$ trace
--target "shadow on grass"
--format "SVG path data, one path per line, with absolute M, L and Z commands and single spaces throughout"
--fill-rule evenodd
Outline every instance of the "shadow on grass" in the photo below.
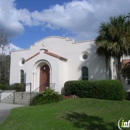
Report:
M 86 130 L 116 130 L 119 128 L 112 122 L 108 122 L 108 123 L 103 121 L 103 119 L 99 117 L 87 115 L 84 113 L 80 113 L 72 112 L 74 113 L 70 113 L 66 115 L 65 119 L 66 119 L 73 123 L 74 127 L 76 127 L 80 129 L 80 128 Z

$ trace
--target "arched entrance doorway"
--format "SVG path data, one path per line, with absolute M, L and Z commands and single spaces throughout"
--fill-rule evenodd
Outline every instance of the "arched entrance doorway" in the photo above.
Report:
M 46 89 L 46 87 L 49 87 L 50 81 L 50 69 L 48 65 L 46 64 L 42 66 L 41 65 L 40 72 L 40 86 L 39 90 L 42 91 Z
M 51 76 L 52 72 L 52 68 L 50 63 L 48 61 L 44 60 L 40 60 L 36 62 L 33 69 L 33 77 L 32 86 L 33 86 L 32 90 L 36 91 L 39 92 L 37 91 L 41 91 L 45 90 L 46 87 L 50 87 L 50 84 L 52 80 Z

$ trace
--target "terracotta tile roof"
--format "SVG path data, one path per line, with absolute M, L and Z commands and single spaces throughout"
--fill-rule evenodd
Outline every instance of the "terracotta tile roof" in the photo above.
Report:
M 125 64 L 130 63 L 130 59 L 123 59 L 122 62 L 122 68 L 123 68 Z
M 123 59 L 122 62 L 122 64 L 126 64 L 126 63 L 130 62 L 130 59 Z
M 26 62 L 38 55 L 40 52 L 37 53 L 27 59 L 26 58 Z
M 54 57 L 59 59 L 62 60 L 67 61 L 67 59 L 63 57 L 53 53 L 48 51 L 49 50 L 45 50 L 44 53 Z

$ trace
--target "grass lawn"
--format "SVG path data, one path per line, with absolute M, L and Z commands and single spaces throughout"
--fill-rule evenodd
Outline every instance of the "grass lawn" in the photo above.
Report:
M 1 124 L 0 125 L 0 130 L 119 130 L 117 126 L 118 121 L 120 118 L 124 118 L 125 122 L 126 121 L 130 120 L 130 101 L 111 101 L 107 100 L 91 99 L 84 99 L 78 98 L 80 99 L 68 99 L 55 103 L 45 105 L 17 108 L 13 109 L 9 117 Z

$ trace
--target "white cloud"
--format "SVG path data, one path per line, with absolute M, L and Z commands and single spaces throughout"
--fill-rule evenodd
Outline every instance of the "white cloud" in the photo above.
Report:
M 7 31 L 13 36 L 14 36 L 23 32 L 24 28 L 22 24 L 19 22 L 18 17 L 18 10 L 15 9 L 15 7 L 14 0 L 0 0 L 0 28 L 3 28 Z
M 49 26 L 46 27 L 55 28 L 62 28 L 70 31 L 74 34 L 76 39 L 92 39 L 96 37 L 97 35 L 98 29 L 100 25 L 101 22 L 108 21 L 109 17 L 112 16 L 116 16 L 121 14 L 125 15 L 129 13 L 130 11 L 129 4 L 130 6 L 130 0 L 121 0 L 89 0 L 91 1 L 85 0 L 81 0 L 83 1 L 73 1 L 63 5 L 56 5 L 50 8 L 51 9 L 44 10 L 41 12 L 32 12 L 32 14 L 31 14 L 33 19 L 39 21 L 39 24 L 44 24 L 45 27 L 47 25 L 44 23 L 49 23 Z
M 21 10 L 16 9 L 15 4 L 16 0 L 0 0 L 0 28 L 4 28 L 8 31 L 14 36 L 23 32 L 24 30 L 24 25 L 31 26 L 42 26 L 45 30 L 46 28 L 55 29 L 61 29 L 61 28 L 67 31 L 72 33 L 75 38 L 75 39 L 79 40 L 84 39 L 92 39 L 96 37 L 101 22 L 108 21 L 109 17 L 112 16 L 116 16 L 121 14 L 126 15 L 130 12 L 130 0 L 78 0 L 69 2 L 62 5 L 58 5 L 53 6 L 48 9 L 44 9 L 40 12 L 36 11 L 30 13 L 28 9 L 19 9 Z

